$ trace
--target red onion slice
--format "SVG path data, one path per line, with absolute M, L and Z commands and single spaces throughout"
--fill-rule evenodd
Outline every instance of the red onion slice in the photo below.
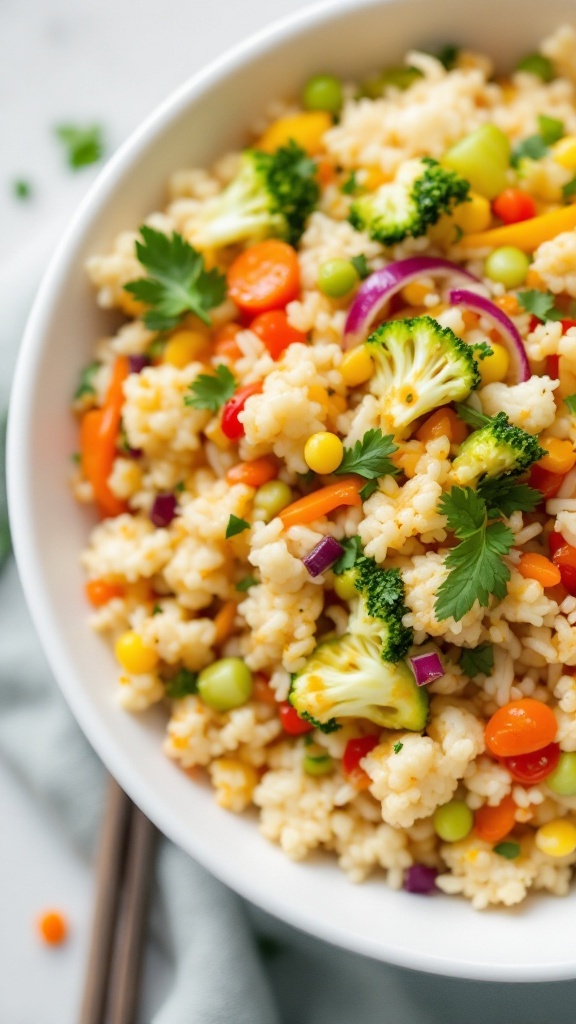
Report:
M 444 669 L 439 654 L 433 651 L 428 652 L 413 656 L 409 658 L 410 663 L 418 686 L 426 685 L 440 678 L 444 675 Z
M 471 311 L 487 317 L 493 322 L 501 334 L 509 353 L 517 382 L 527 381 L 531 375 L 527 354 L 521 337 L 516 327 L 509 317 L 497 306 L 490 300 L 466 289 L 456 289 L 449 292 L 449 301 L 455 305 L 463 305 Z
M 404 888 L 407 892 L 426 895 L 430 894 L 438 889 L 435 883 L 438 873 L 437 869 L 421 864 L 413 864 L 406 872 L 404 883 Z
M 329 536 L 324 537 L 306 557 L 302 559 L 303 563 L 312 577 L 316 577 L 329 568 L 344 554 L 344 549 L 335 538 Z
M 175 495 L 169 492 L 156 494 L 150 513 L 150 519 L 153 524 L 160 528 L 168 526 L 176 516 L 177 512 L 177 499 Z
M 390 298 L 410 282 L 422 276 L 455 275 L 478 284 L 478 279 L 467 271 L 447 260 L 422 256 L 409 258 L 392 263 L 370 275 L 363 283 L 357 293 L 348 314 L 344 330 L 343 345 L 345 350 L 352 348 L 363 342 L 368 335 L 372 324 Z

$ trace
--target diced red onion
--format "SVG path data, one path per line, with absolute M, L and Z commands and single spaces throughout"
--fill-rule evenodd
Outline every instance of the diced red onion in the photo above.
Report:
M 344 554 L 344 549 L 337 540 L 330 536 L 324 537 L 306 557 L 302 559 L 303 563 L 312 577 L 316 577 L 329 568 Z
M 407 869 L 404 881 L 404 888 L 407 892 L 419 894 L 430 894 L 437 889 L 435 882 L 438 873 L 437 869 L 421 864 L 415 864 Z
M 154 500 L 150 513 L 150 519 L 153 524 L 158 527 L 165 527 L 169 525 L 175 517 L 177 510 L 177 499 L 175 495 L 169 492 L 158 494 Z
M 433 651 L 415 655 L 409 658 L 415 677 L 418 686 L 426 685 L 440 678 L 444 675 L 444 669 L 439 655 Z
M 143 453 L 142 449 L 127 447 L 120 453 L 123 455 L 136 460 L 140 459 L 142 457 Z
M 508 316 L 490 300 L 466 289 L 457 289 L 449 291 L 449 302 L 455 305 L 462 305 L 474 312 L 487 317 L 493 322 L 501 334 L 509 353 L 517 382 L 527 381 L 531 375 L 529 364 L 525 348 L 517 328 Z
M 149 357 L 143 354 L 139 354 L 137 355 L 131 355 L 128 357 L 129 365 L 129 372 L 133 374 L 139 373 L 151 363 Z
M 348 314 L 344 330 L 343 345 L 345 350 L 355 347 L 365 340 L 369 333 L 371 326 L 390 298 L 406 285 L 419 277 L 451 274 L 476 283 L 480 283 L 474 275 L 449 261 L 437 258 L 422 256 L 397 261 L 371 274 L 363 283 L 357 293 Z

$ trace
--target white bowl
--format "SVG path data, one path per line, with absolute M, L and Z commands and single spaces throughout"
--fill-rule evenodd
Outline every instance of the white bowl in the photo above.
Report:
M 237 817 L 218 808 L 209 789 L 194 783 L 160 751 L 165 715 L 161 710 L 138 717 L 123 712 L 114 701 L 115 669 L 110 649 L 88 627 L 78 558 L 93 519 L 73 502 L 67 486 L 70 453 L 77 447 L 77 430 L 67 408 L 80 367 L 88 361 L 95 339 L 106 331 L 107 316 L 98 309 L 82 268 L 87 255 L 106 251 L 118 230 L 138 225 L 145 214 L 161 205 L 167 175 L 182 165 L 205 165 L 245 140 L 245 131 L 270 98 L 293 95 L 310 74 L 324 70 L 355 78 L 399 59 L 408 48 L 432 49 L 451 40 L 490 53 L 504 69 L 575 12 L 572 0 L 486 0 L 474 6 L 464 0 L 333 0 L 292 16 L 224 56 L 172 95 L 144 124 L 109 163 L 78 212 L 45 277 L 27 327 L 14 383 L 9 432 L 10 511 L 16 554 L 29 606 L 54 674 L 89 741 L 131 797 L 167 835 L 238 892 L 293 925 L 347 949 L 399 965 L 440 974 L 499 981 L 544 981 L 576 977 L 575 893 L 565 900 L 538 894 L 515 911 L 475 912 L 465 900 L 437 896 L 431 899 L 391 891 L 377 878 L 355 887 L 327 856 L 295 864 L 260 836 L 252 816 Z

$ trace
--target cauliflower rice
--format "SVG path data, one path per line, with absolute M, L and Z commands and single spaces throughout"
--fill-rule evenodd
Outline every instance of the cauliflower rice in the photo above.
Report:
M 119 663 L 117 698 L 127 711 L 140 712 L 161 701 L 168 713 L 164 752 L 183 769 L 205 769 L 220 807 L 237 814 L 255 805 L 262 834 L 297 861 L 319 848 L 332 852 L 355 883 L 381 869 L 390 887 L 415 889 L 420 865 L 443 893 L 464 895 L 477 908 L 520 903 L 533 888 L 565 896 L 576 860 L 576 632 L 576 436 L 576 327 L 571 301 L 576 295 L 576 218 L 571 201 L 576 180 L 576 29 L 565 26 L 541 44 L 551 74 L 534 73 L 534 62 L 498 79 L 488 57 L 461 50 L 449 65 L 428 53 L 407 53 L 408 82 L 384 76 L 378 88 L 345 83 L 335 112 L 331 102 L 278 105 L 246 143 L 269 154 L 299 146 L 302 193 L 297 203 L 287 194 L 264 226 L 256 215 L 234 238 L 214 229 L 214 217 L 245 171 L 245 154 L 228 154 L 212 168 L 177 171 L 170 182 L 167 208 L 148 217 L 144 229 L 122 232 L 108 253 L 91 257 L 87 269 L 100 306 L 119 310 L 118 331 L 98 341 L 74 401 L 82 441 L 72 487 L 79 502 L 95 503 L 101 515 L 82 556 L 93 628 L 114 644 Z M 460 484 L 475 500 L 490 477 L 497 492 L 518 478 L 544 494 L 531 508 L 509 507 L 487 516 L 507 539 L 500 558 L 501 587 L 484 578 L 465 604 L 441 603 L 451 586 L 450 559 L 464 540 L 445 503 Z M 411 257 L 448 260 L 452 268 L 440 276 L 422 270 L 359 328 L 364 363 L 351 361 L 344 336 L 361 279 Z M 147 230 L 152 244 L 177 238 L 204 257 L 205 306 L 160 307 L 161 270 L 141 253 Z M 517 156 L 498 169 L 505 189 L 519 190 L 531 208 L 527 218 L 506 215 L 491 186 L 469 180 L 454 160 L 459 141 L 488 126 Z M 461 361 L 446 395 L 432 397 L 406 357 L 402 380 L 379 345 L 418 346 L 417 331 L 427 332 Z M 293 249 L 291 286 L 259 304 L 233 283 L 251 289 L 244 262 L 267 239 Z M 501 417 L 531 455 L 523 462 L 494 469 L 485 450 L 471 469 L 466 438 Z M 527 746 L 505 752 L 496 726 L 514 709 L 536 703 L 554 730 Z M 520 373 L 493 318 L 449 299 L 458 286 L 482 295 L 510 318 L 528 355 L 529 371 Z M 414 227 L 411 204 L 422 175 L 450 166 L 453 195 Z M 365 473 L 337 475 L 339 459 L 372 440 L 389 444 L 387 468 L 373 480 Z M 523 272 L 487 273 L 493 253 L 505 245 L 530 254 Z M 519 228 L 563 210 L 567 225 L 518 247 Z M 442 664 L 429 685 L 416 686 L 409 658 L 425 651 Z M 328 559 L 313 576 L 302 559 L 335 543 L 347 565 Z M 367 577 L 387 593 L 385 613 L 362 588 Z M 346 497 L 314 508 L 314 497 L 337 485 Z M 265 317 L 279 309 L 282 333 L 274 335 Z M 510 237 L 482 238 L 504 221 Z M 533 759 L 523 778 L 512 754 Z M 390 228 L 370 218 L 380 201 Z M 291 508 L 300 498 L 309 511 L 303 518 Z M 387 615 L 396 615 L 393 638 L 387 632 Z M 477 279 L 462 283 L 461 268 Z

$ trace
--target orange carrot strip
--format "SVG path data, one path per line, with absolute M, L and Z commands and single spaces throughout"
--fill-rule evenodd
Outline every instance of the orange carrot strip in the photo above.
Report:
M 227 471 L 226 478 L 230 484 L 243 483 L 248 486 L 257 488 L 270 481 L 276 478 L 278 474 L 278 466 L 273 458 L 265 456 L 249 462 L 240 462 Z
M 129 365 L 127 357 L 119 357 L 116 361 L 104 405 L 98 409 L 93 409 L 86 413 L 81 421 L 80 434 L 81 466 L 84 476 L 92 485 L 95 500 L 102 515 L 107 516 L 115 516 L 127 511 L 127 505 L 113 494 L 109 487 L 108 482 L 116 452 L 116 445 L 120 424 L 122 406 L 124 401 L 123 383 L 129 372 Z
M 232 631 L 237 607 L 235 601 L 229 601 L 222 606 L 214 618 L 214 623 L 216 630 L 216 643 L 220 644 L 225 641 Z
M 280 513 L 280 517 L 286 530 L 292 526 L 312 522 L 343 505 L 356 506 L 363 504 L 359 493 L 365 485 L 365 481 L 357 478 L 348 478 L 320 489 L 307 495 L 288 506 Z
M 522 554 L 518 564 L 518 570 L 523 577 L 529 579 L 533 579 L 541 583 L 544 588 L 553 587 L 561 582 L 561 576 L 560 569 L 549 559 L 546 556 L 531 552 L 526 552 Z

